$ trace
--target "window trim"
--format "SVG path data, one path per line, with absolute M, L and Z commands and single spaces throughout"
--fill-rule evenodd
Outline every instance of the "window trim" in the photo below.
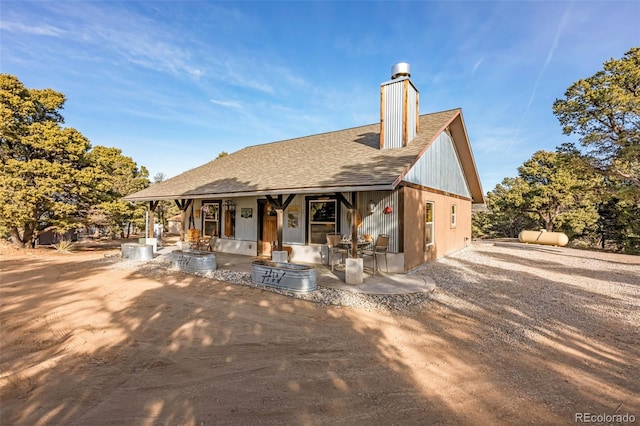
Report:
M 330 222 L 316 222 L 312 221 L 310 216 L 311 212 L 311 208 L 310 207 L 312 202 L 331 202 L 335 203 L 335 213 L 334 228 L 336 233 L 340 233 L 340 226 L 341 210 L 340 212 L 341 202 L 334 196 L 307 196 L 305 199 L 305 219 L 306 223 L 305 230 L 305 240 L 307 245 L 316 246 L 326 244 L 326 242 L 318 243 L 313 243 L 310 241 L 311 237 L 310 229 L 313 224 L 332 223 Z
M 427 248 L 435 245 L 435 201 L 425 201 L 425 212 L 424 221 L 425 225 L 424 244 L 425 248 Z M 428 236 L 427 230 L 430 226 L 431 232 L 431 240 L 427 242 L 427 234 Z M 427 206 L 431 205 L 431 221 L 427 221 L 428 217 L 428 212 L 429 210 Z
M 456 228 L 457 226 L 457 205 L 455 204 L 451 204 L 450 215 L 450 224 L 451 228 Z
M 217 205 L 218 215 L 217 220 L 206 220 L 206 215 L 203 211 L 201 214 L 201 232 L 202 236 L 210 236 L 205 234 L 205 222 L 211 222 L 216 223 L 215 231 L 217 236 L 219 237 L 221 232 L 222 210 L 222 200 L 202 200 L 200 209 L 206 205 Z

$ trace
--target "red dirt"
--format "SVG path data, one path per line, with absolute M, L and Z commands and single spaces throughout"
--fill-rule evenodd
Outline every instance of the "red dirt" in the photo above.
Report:
M 20 252 L 6 251 L 0 257 L 0 317 L 2 352 L 0 356 L 1 425 L 88 424 L 364 424 L 458 424 L 573 423 L 576 412 L 613 414 L 621 402 L 620 413 L 629 412 L 640 418 L 639 385 L 635 380 L 640 352 L 638 341 L 622 340 L 615 334 L 584 335 L 583 330 L 560 326 L 564 334 L 559 339 L 549 334 L 550 344 L 534 346 L 526 350 L 489 339 L 494 324 L 434 301 L 422 310 L 405 315 L 317 305 L 268 292 L 179 273 L 119 269 L 102 251 L 66 254 L 42 250 Z

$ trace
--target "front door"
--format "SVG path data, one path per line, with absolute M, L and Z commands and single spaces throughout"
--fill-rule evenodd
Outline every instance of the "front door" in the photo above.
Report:
M 271 257 L 272 245 L 277 239 L 277 215 L 274 207 L 265 200 L 259 200 L 259 213 L 261 218 L 260 223 L 258 247 L 258 255 L 260 256 Z

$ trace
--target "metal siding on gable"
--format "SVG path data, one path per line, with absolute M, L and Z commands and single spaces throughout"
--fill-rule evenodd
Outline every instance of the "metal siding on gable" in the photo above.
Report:
M 446 132 L 442 132 L 438 138 L 428 149 L 404 178 L 405 181 L 421 185 L 466 197 L 471 197 L 471 193 L 467 183 L 452 139 Z

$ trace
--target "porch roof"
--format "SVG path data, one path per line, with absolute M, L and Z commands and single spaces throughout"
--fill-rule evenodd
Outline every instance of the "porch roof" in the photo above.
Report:
M 464 170 L 472 192 L 474 202 L 483 202 L 482 192 L 459 108 L 420 116 L 418 135 L 404 148 L 379 150 L 380 123 L 248 147 L 224 157 L 213 160 L 205 164 L 125 197 L 128 201 L 220 197 L 236 197 L 263 194 L 283 194 L 321 192 L 340 192 L 393 189 L 401 183 L 402 178 L 440 133 L 450 125 L 458 128 L 458 137 L 454 136 L 457 149 L 469 153 L 461 155 Z M 470 158 L 471 162 L 465 165 L 464 158 Z

